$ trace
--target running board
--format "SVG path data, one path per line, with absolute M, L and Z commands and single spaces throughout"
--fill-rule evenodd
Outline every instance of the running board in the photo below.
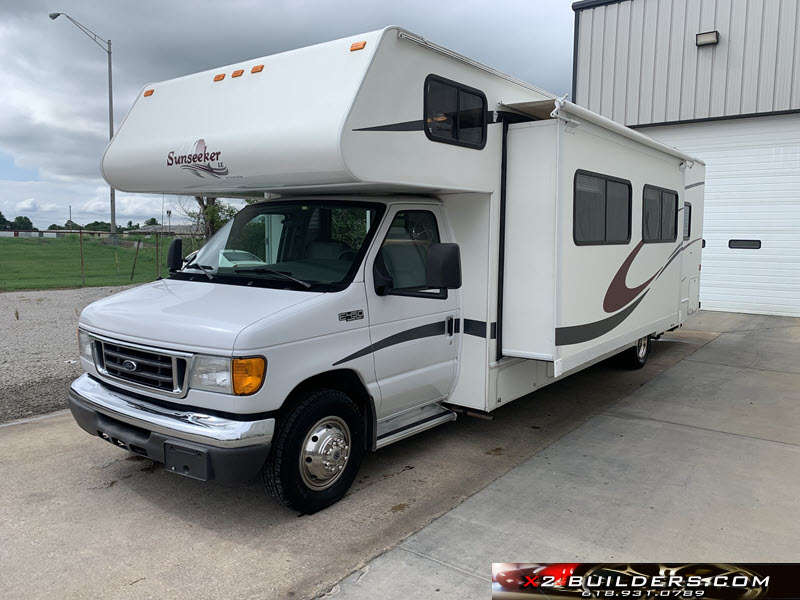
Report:
M 378 433 L 376 447 L 378 449 L 444 423 L 456 420 L 457 416 L 455 412 L 438 404 L 432 404 L 398 416 L 378 425 Z

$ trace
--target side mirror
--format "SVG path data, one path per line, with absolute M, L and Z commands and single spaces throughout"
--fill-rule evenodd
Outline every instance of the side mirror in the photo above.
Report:
M 426 284 L 429 289 L 457 289 L 461 287 L 462 283 L 460 252 L 459 244 L 451 243 L 433 243 L 428 247 L 426 267 Z
M 183 267 L 182 248 L 182 238 L 176 237 L 171 243 L 168 249 L 167 260 L 167 265 L 170 272 L 177 272 Z

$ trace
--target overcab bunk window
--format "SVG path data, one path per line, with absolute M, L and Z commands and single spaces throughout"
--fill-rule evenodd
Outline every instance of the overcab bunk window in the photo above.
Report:
M 632 187 L 629 181 L 580 170 L 576 172 L 574 183 L 574 241 L 578 245 L 628 244 L 631 236 L 631 209 Z
M 677 192 L 645 184 L 643 194 L 643 209 L 642 238 L 645 243 L 666 242 L 674 242 L 677 238 L 678 202 L 678 196 Z
M 425 81 L 424 111 L 425 115 L 425 131 L 428 138 L 434 141 L 453 144 L 482 150 L 486 143 L 487 105 L 486 96 L 479 90 L 430 74 Z

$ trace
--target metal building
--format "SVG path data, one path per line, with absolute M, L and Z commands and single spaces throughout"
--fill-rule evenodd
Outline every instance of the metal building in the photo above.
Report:
M 800 316 L 800 0 L 586 0 L 574 3 L 575 33 L 572 98 L 577 103 L 703 159 L 706 163 L 705 247 L 701 283 L 702 308 L 747 312 Z

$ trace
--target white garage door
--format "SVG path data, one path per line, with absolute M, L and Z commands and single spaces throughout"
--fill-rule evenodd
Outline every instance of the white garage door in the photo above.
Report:
M 702 255 L 701 302 L 704 309 L 800 316 L 800 114 L 645 128 L 639 130 L 644 133 L 702 159 L 707 163 L 706 179 L 704 237 L 707 243 Z

